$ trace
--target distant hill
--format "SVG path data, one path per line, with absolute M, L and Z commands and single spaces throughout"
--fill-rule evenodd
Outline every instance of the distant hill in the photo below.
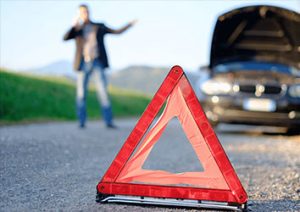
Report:
M 110 82 L 113 86 L 133 90 L 137 90 L 146 93 L 150 94 L 154 94 L 157 90 L 170 70 L 170 68 L 160 67 L 138 66 L 131 66 L 116 72 L 113 72 L 110 77 Z M 194 86 L 199 77 L 199 73 L 189 72 L 185 72 L 193 87 Z
M 109 81 L 113 86 L 137 91 L 153 95 L 157 90 L 169 71 L 171 67 L 162 67 L 140 66 L 130 66 L 120 70 L 109 70 L 108 72 L 110 76 Z M 35 68 L 30 72 L 35 74 L 42 75 L 63 76 L 74 80 L 76 77 L 76 72 L 73 71 L 71 61 L 61 60 L 42 67 Z M 199 73 L 191 72 L 186 72 L 187 75 L 192 85 L 196 85 L 195 84 L 199 77 Z
M 112 72 L 110 79 L 110 83 L 114 86 L 128 89 L 141 91 L 145 93 L 153 94 L 158 88 L 169 71 L 169 69 L 167 68 L 157 68 L 145 66 L 131 66 L 129 67 L 113 73 Z
M 73 71 L 72 64 L 70 61 L 64 60 L 60 60 L 41 67 L 37 67 L 30 70 L 28 72 L 40 75 L 47 75 L 64 76 L 70 78 L 75 78 L 76 76 L 75 72 Z

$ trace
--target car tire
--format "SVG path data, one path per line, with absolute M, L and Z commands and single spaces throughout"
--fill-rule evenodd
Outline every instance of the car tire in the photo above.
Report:
M 298 127 L 292 127 L 288 128 L 287 133 L 287 135 L 300 135 L 300 126 L 296 126 Z

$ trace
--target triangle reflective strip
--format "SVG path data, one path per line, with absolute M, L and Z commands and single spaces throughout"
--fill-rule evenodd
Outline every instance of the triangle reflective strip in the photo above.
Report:
M 97 189 L 99 193 L 106 194 L 171 198 L 175 198 L 229 202 L 242 204 L 247 201 L 247 195 L 223 149 L 208 121 L 192 88 L 182 70 L 179 66 L 175 66 L 171 70 L 143 114 L 116 157 L 98 185 Z M 176 116 L 183 127 L 184 131 L 198 158 L 202 163 L 204 168 L 204 172 L 196 172 L 174 173 L 158 170 L 146 170 L 141 168 L 156 142 L 158 141 L 164 130 L 168 122 Z M 146 131 L 165 102 L 167 103 L 164 111 L 159 119 L 146 135 Z M 144 139 L 141 138 L 145 135 Z

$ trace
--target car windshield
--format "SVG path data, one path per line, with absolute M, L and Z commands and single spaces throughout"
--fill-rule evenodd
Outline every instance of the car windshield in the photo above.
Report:
M 259 71 L 271 71 L 283 73 L 293 75 L 299 77 L 300 77 L 300 70 L 297 69 L 293 67 L 288 66 L 281 64 L 272 63 L 258 62 L 234 62 L 230 63 L 226 63 L 215 66 L 213 70 L 216 73 L 236 72 L 239 71 L 254 71 L 252 70 Z

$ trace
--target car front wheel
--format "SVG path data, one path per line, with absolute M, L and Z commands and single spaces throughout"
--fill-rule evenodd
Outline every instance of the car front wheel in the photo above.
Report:
M 288 127 L 287 134 L 288 135 L 300 135 L 300 126 L 296 126 L 295 128 L 294 126 L 289 128 Z

